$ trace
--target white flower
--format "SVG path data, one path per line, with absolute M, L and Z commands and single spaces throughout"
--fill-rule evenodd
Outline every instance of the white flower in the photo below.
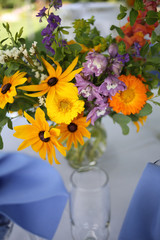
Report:
M 23 53 L 26 58 L 28 55 L 28 53 L 26 49 L 25 50 L 24 48 Z
M 0 64 L 5 64 L 5 55 L 0 55 Z
M 38 97 L 40 107 L 41 105 L 42 107 L 42 105 L 46 107 L 46 99 L 43 95 L 42 97 Z
M 35 48 L 31 47 L 29 50 L 30 54 L 33 55 L 35 54 Z
M 11 51 L 7 49 L 7 50 L 4 51 L 5 55 L 7 55 L 9 57 L 13 56 L 11 55 Z
M 40 77 L 40 74 L 37 70 L 35 73 L 35 77 L 38 78 Z
M 44 71 L 44 70 L 43 66 L 38 66 L 38 70 L 43 71 Z
M 40 76 L 41 81 L 45 80 L 48 76 L 44 74 L 41 74 L 41 78 Z
M 37 43 L 35 40 L 32 44 L 33 47 L 36 47 Z

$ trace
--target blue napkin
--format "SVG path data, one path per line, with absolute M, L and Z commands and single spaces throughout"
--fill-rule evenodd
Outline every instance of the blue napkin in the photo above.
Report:
M 160 240 L 160 166 L 150 163 L 148 163 L 144 170 L 136 188 L 132 198 L 125 218 L 122 226 L 118 240 Z
M 52 239 L 55 233 L 59 223 L 68 198 L 68 192 L 67 192 L 61 177 L 57 171 L 50 165 L 42 159 L 30 156 L 20 153 L 2 153 L 0 156 L 0 212 L 7 216 L 17 224 L 26 230 L 41 237 L 48 239 Z

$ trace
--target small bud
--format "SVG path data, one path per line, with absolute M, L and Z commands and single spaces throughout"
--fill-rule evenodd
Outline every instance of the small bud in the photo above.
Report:
M 118 46 L 114 43 L 110 45 L 108 49 L 109 54 L 112 58 L 116 57 L 116 56 L 118 52 Z

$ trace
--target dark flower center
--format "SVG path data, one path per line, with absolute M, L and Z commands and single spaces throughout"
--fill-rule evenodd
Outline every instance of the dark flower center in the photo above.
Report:
M 47 83 L 48 83 L 49 86 L 53 86 L 57 84 L 58 80 L 56 77 L 52 77 L 54 78 L 50 78 Z
M 39 134 L 39 138 L 42 140 L 40 141 L 47 142 L 51 139 L 48 137 L 49 138 L 44 138 L 44 131 L 40 131 Z
M 2 88 L 1 93 L 4 94 L 10 89 L 11 85 L 12 84 L 9 83 L 5 84 Z
M 74 123 L 71 123 L 67 126 L 69 131 L 71 132 L 75 132 L 77 130 L 78 126 Z

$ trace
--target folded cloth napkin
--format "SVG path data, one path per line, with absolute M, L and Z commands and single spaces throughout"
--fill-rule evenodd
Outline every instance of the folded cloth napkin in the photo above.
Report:
M 0 212 L 7 216 L 17 224 L 26 230 L 41 237 L 48 239 L 52 239 L 55 233 L 59 223 L 68 198 L 68 193 L 65 187 L 61 177 L 54 167 L 48 164 L 49 163 L 42 160 L 42 159 L 30 156 L 20 153 L 2 153 L 0 156 Z
M 160 166 L 150 163 L 148 163 L 144 170 L 136 188 L 132 198 L 125 218 L 122 226 L 118 240 L 160 240 Z

